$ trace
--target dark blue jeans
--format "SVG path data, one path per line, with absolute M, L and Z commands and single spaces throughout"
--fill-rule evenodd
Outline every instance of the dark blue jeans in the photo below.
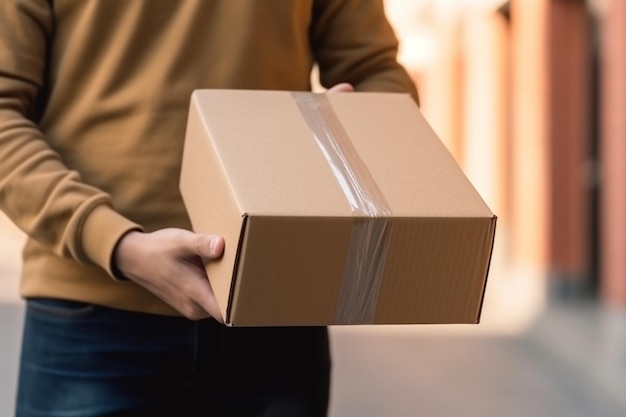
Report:
M 124 311 L 69 301 L 36 299 L 27 302 L 20 371 L 16 415 L 20 417 L 48 416 L 69 417 L 108 416 L 326 416 L 329 397 L 330 359 L 327 329 L 322 327 L 228 328 L 210 319 L 194 322 L 180 317 L 168 317 Z

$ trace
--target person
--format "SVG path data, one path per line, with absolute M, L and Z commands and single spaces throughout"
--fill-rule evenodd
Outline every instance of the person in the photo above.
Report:
M 26 303 L 16 407 L 16 416 L 231 416 L 323 416 L 328 413 L 331 367 L 328 333 L 325 327 L 228 328 L 223 324 L 202 263 L 218 260 L 227 243 L 221 236 L 193 233 L 177 187 L 190 93 L 195 89 L 264 89 L 302 91 L 311 90 L 311 69 L 318 65 L 321 84 L 335 91 L 382 91 L 410 93 L 417 101 L 415 86 L 396 58 L 398 42 L 385 16 L 383 0 L 176 0 L 1 0 L 0 5 L 0 209 L 29 236 L 24 248 L 20 292 Z

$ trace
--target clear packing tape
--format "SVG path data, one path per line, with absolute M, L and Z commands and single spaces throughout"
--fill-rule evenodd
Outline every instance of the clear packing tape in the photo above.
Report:
M 325 94 L 303 93 L 295 92 L 291 94 L 311 130 L 313 136 L 342 190 L 351 208 L 353 215 L 353 226 L 344 269 L 335 320 L 336 324 L 368 324 L 374 322 L 375 314 L 391 238 L 391 211 L 388 204 L 366 165 L 360 157 L 342 126 Z

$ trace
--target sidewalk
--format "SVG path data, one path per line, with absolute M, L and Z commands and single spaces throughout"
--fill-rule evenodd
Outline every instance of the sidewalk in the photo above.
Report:
M 623 338 L 619 333 L 625 330 L 626 315 L 618 317 L 595 306 L 589 306 L 581 311 L 578 307 L 561 305 L 547 309 L 527 332 L 519 335 L 507 335 L 433 332 L 419 328 L 392 329 L 358 328 L 334 329 L 335 377 L 332 417 L 349 416 L 371 417 L 378 416 L 408 417 L 413 416 L 517 417 L 618 417 L 626 415 L 626 352 Z M 613 325 L 603 327 L 599 324 L 607 320 L 620 323 L 621 329 Z M 623 346 L 616 346 L 619 337 Z

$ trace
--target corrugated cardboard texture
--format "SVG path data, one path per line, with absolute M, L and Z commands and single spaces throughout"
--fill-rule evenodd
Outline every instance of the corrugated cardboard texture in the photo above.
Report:
M 290 92 L 199 90 L 192 97 L 181 179 L 181 191 L 195 231 L 223 234 L 227 241 L 223 260 L 208 265 L 207 270 L 224 316 L 230 325 L 312 325 L 337 323 L 338 300 L 341 287 L 345 283 L 346 259 L 355 219 L 342 188 L 312 136 L 311 128 Z M 326 94 L 323 105 L 329 105 L 359 157 L 365 164 L 391 211 L 392 233 L 381 285 L 376 291 L 377 303 L 373 323 L 476 323 L 479 319 L 495 229 L 495 218 L 423 117 L 409 95 L 377 93 Z

